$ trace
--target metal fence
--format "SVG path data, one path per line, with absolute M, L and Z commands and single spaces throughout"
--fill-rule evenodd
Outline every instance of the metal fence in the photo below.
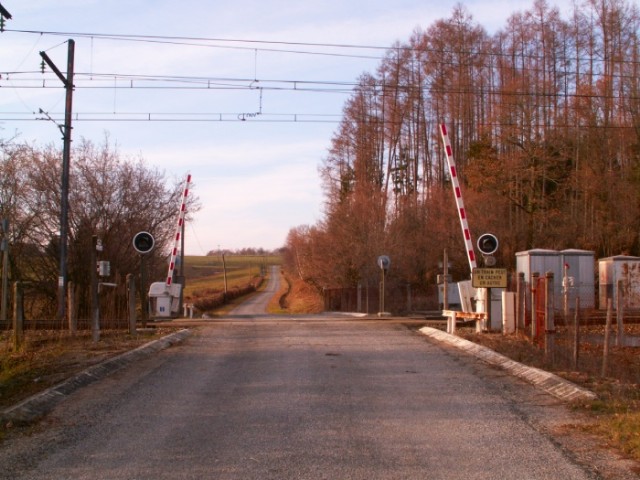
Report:
M 15 324 L 18 320 L 23 330 L 80 330 L 91 329 L 96 312 L 78 308 L 80 296 L 84 293 L 71 282 L 69 284 L 67 307 L 67 315 L 62 319 L 58 318 L 50 312 L 55 309 L 51 296 L 46 294 L 38 285 L 33 285 L 27 282 L 13 282 L 11 296 L 11 307 L 6 321 L 0 321 L 0 328 L 9 330 L 15 328 Z M 108 330 L 115 329 L 130 329 L 131 306 L 130 301 L 132 294 L 128 280 L 114 288 L 104 288 L 99 291 L 97 308 L 101 328 Z M 140 308 L 138 318 L 142 317 Z
M 384 302 L 381 302 L 381 289 L 379 285 L 371 286 L 361 285 L 353 288 L 327 288 L 323 290 L 324 310 L 329 311 L 351 312 L 373 314 L 384 311 L 399 314 L 405 314 L 411 312 L 433 310 L 438 310 L 437 288 L 428 292 L 418 291 L 410 285 L 400 286 L 386 286 L 384 294 Z
M 605 309 L 596 309 L 592 301 L 587 302 L 588 308 L 584 308 L 581 292 L 569 289 L 561 291 L 559 296 L 552 276 L 536 277 L 532 282 L 519 284 L 517 288 L 516 329 L 518 333 L 527 337 L 533 344 L 538 346 L 543 355 L 545 366 L 554 370 L 580 372 L 587 375 L 615 378 L 625 382 L 640 383 L 640 311 L 626 309 L 625 289 L 621 284 L 616 290 L 617 298 L 606 298 L 607 304 Z

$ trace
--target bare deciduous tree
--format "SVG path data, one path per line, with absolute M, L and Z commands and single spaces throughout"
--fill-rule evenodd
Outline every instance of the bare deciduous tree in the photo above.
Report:
M 148 256 L 149 272 L 156 272 L 166 264 L 167 247 L 173 236 L 182 190 L 182 178 L 169 186 L 164 174 L 145 165 L 142 159 L 123 159 L 106 138 L 103 145 L 99 146 L 82 139 L 73 150 L 70 175 L 69 246 L 68 271 L 70 280 L 77 284 L 81 292 L 80 315 L 87 315 L 92 237 L 97 236 L 105 247 L 100 258 L 110 261 L 113 278 L 122 284 L 127 273 L 138 273 L 140 258 L 131 245 L 133 237 L 139 231 L 149 231 L 156 239 L 156 248 Z M 61 153 L 52 147 L 38 149 L 27 145 L 9 142 L 2 145 L 0 196 L 0 213 L 10 220 L 13 265 L 11 277 L 30 282 L 41 294 L 42 316 L 53 316 L 56 299 L 56 289 L 59 264 L 59 249 Z M 191 214 L 199 208 L 197 198 L 190 197 L 188 210 Z
M 466 263 L 437 126 L 440 122 L 448 125 L 473 232 L 491 231 L 500 237 L 503 266 L 513 267 L 516 251 L 534 248 L 586 248 L 604 256 L 625 252 L 640 255 L 640 10 L 625 0 L 590 0 L 566 20 L 544 0 L 535 0 L 529 10 L 511 15 L 504 28 L 489 36 L 462 6 L 455 7 L 450 17 L 413 33 L 406 45 L 399 43 L 390 48 L 375 74 L 364 74 L 344 110 L 344 115 L 321 171 L 327 207 L 323 221 L 305 232 L 306 243 L 316 245 L 315 255 L 336 259 L 331 268 L 309 265 L 304 274 L 325 286 L 352 285 L 370 275 L 363 266 L 372 264 L 377 254 L 393 252 L 396 281 L 422 285 L 445 246 L 457 266 Z

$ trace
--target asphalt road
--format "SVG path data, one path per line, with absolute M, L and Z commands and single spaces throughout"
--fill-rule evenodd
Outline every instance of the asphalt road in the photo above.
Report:
M 267 284 L 264 290 L 258 294 L 251 297 L 230 312 L 230 316 L 242 316 L 246 315 L 251 316 L 262 315 L 266 314 L 267 306 L 271 299 L 279 290 L 281 281 L 278 266 L 271 266 Z
M 342 318 L 321 317 L 275 319 L 238 313 L 238 317 L 205 325 L 181 345 L 174 346 L 69 396 L 31 435 L 14 438 L 0 446 L 0 478 L 23 479 L 507 479 L 599 479 L 547 433 L 551 425 L 568 421 L 569 412 L 550 397 L 455 351 L 437 345 L 402 325 Z

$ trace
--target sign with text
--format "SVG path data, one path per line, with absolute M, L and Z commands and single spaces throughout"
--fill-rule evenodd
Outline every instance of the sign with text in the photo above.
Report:
M 474 268 L 472 276 L 472 286 L 475 288 L 507 288 L 507 269 L 497 268 Z

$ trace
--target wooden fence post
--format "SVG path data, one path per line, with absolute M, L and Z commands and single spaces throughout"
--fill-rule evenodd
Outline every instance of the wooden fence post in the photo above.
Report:
M 75 336 L 77 332 L 77 311 L 75 299 L 75 294 L 76 286 L 73 281 L 68 282 L 67 300 L 68 324 L 69 330 L 72 336 Z
M 99 292 L 97 273 L 97 235 L 92 235 L 92 246 L 90 262 L 91 301 L 91 321 L 92 339 L 95 344 L 100 340 L 100 315 Z
M 573 370 L 576 371 L 578 370 L 579 355 L 580 327 L 580 298 L 578 295 L 576 298 L 575 312 L 574 323 L 574 332 L 573 366 Z
M 24 321 L 23 298 L 22 286 L 21 283 L 16 281 L 13 286 L 14 291 L 13 294 L 14 303 L 13 316 L 13 339 L 14 349 L 18 351 L 21 347 L 24 339 Z
M 135 280 L 133 274 L 128 274 L 126 278 L 128 301 L 129 330 L 130 335 L 136 335 L 136 307 Z
M 606 322 L 604 336 L 603 356 L 601 376 L 604 377 L 607 375 L 608 366 L 609 346 L 609 342 L 610 332 L 612 320 L 612 299 L 608 297 L 607 301 L 607 305 Z
M 555 343 L 554 292 L 554 272 L 548 271 L 545 276 L 545 324 L 544 340 L 545 358 L 552 364 L 554 363 Z
M 616 304 L 617 304 L 616 315 L 617 325 L 616 346 L 623 346 L 624 342 L 624 317 L 625 303 L 624 288 L 624 284 L 623 280 L 618 280 Z
M 537 296 L 540 292 L 537 292 L 539 275 L 539 272 L 533 272 L 531 280 L 531 337 L 532 341 L 535 341 L 538 333 L 537 330 Z
M 516 333 L 517 333 L 524 329 L 525 321 L 525 275 L 523 271 L 518 273 L 516 288 L 516 297 L 515 314 L 516 318 L 515 323 Z

